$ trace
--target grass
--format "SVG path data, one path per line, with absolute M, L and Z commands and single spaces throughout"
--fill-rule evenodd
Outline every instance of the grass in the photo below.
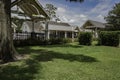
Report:
M 6 64 L 1 64 L 0 67 L 0 80 L 120 80 L 120 48 L 113 47 L 99 46 L 83 46 L 75 44 L 67 44 L 65 45 L 58 45 L 40 46 L 22 47 L 17 49 L 19 53 L 26 56 L 27 58 L 23 60 Z

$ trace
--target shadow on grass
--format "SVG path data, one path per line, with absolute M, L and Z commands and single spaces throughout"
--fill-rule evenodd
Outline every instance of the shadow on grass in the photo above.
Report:
M 98 60 L 96 60 L 96 58 L 89 56 L 81 54 L 75 55 L 77 54 L 71 53 L 72 54 L 67 54 L 63 52 L 63 53 L 51 51 L 49 51 L 45 49 L 38 49 L 40 50 L 31 49 L 27 47 L 26 48 L 22 48 L 22 49 L 18 51 L 23 54 L 27 54 L 31 53 L 38 54 L 34 56 L 34 59 L 41 61 L 52 61 L 54 59 L 62 59 L 72 61 L 85 62 L 98 62 Z M 24 51 L 26 52 L 23 52 Z
M 29 60 L 31 59 L 27 60 L 26 59 L 25 65 L 20 66 L 16 65 L 9 65 L 1 66 L 0 69 L 0 80 L 31 80 L 35 79 L 35 76 L 33 75 L 37 74 L 38 70 L 38 66 L 37 62 L 36 62 L 33 60 Z M 42 69 L 40 67 L 39 65 L 39 69 Z
M 46 45 L 41 47 L 44 47 L 49 48 L 60 47 L 65 48 L 69 47 L 74 48 L 83 48 L 83 46 L 82 45 L 78 45 L 66 44 L 58 45 L 60 44 L 56 45 Z
M 37 53 L 40 55 L 34 56 L 37 60 L 44 62 L 42 61 L 46 62 L 47 61 L 52 61 L 54 59 L 61 59 L 68 60 L 72 62 L 72 61 L 85 62 L 96 62 L 98 61 L 94 58 L 89 56 L 81 55 L 82 54 L 78 55 L 70 54 L 65 54 L 57 52 L 49 51 L 43 50 L 39 50 L 41 51 L 35 51 L 36 53 L 39 52 L 41 53 Z
M 0 80 L 33 80 L 37 77 L 34 76 L 39 73 L 39 78 L 40 76 L 40 72 L 42 68 L 40 64 L 40 62 L 54 61 L 52 60 L 55 59 L 62 59 L 71 61 L 86 62 L 92 63 L 93 62 L 97 62 L 97 61 L 94 57 L 83 55 L 80 54 L 80 55 L 69 54 L 61 53 L 52 51 L 48 51 L 44 49 L 40 49 L 34 50 L 36 49 L 32 49 L 29 47 L 24 47 L 20 49 L 18 49 L 18 51 L 19 53 L 24 55 L 25 54 L 30 55 L 31 57 L 25 60 L 19 61 L 15 63 L 19 63 L 14 65 L 14 63 L 1 66 L 0 67 Z M 22 61 L 22 65 L 21 63 Z
M 35 74 L 37 74 L 39 70 L 40 71 L 42 68 L 40 64 L 39 65 L 39 60 L 37 60 L 33 57 L 35 56 L 31 56 L 31 57 L 25 60 L 23 60 L 13 63 L 15 62 L 13 62 L 9 64 L 2 64 L 0 67 L 0 80 L 31 80 L 35 79 Z M 40 72 L 39 73 L 40 75 Z

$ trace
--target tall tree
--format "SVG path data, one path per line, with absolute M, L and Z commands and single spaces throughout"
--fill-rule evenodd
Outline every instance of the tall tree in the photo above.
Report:
M 45 9 L 50 17 L 51 18 L 56 17 L 56 13 L 57 7 L 53 6 L 55 5 L 50 4 L 46 4 Z M 65 0 L 67 1 L 74 2 L 72 1 L 77 2 L 83 2 L 85 0 Z
M 11 0 L 0 0 L 0 58 L 5 62 L 7 62 L 15 60 L 15 55 L 14 54 L 16 53 L 15 49 L 13 45 L 12 35 L 11 30 L 11 18 L 10 20 L 11 12 Z
M 108 24 L 108 29 L 111 30 L 120 30 L 120 3 L 119 3 L 115 4 L 115 5 L 111 11 L 109 12 L 107 17 L 105 17 L 106 20 L 109 25 Z
M 57 7 L 53 6 L 55 5 L 50 4 L 46 4 L 45 9 L 48 14 L 51 20 L 52 19 L 56 17 L 56 13 Z
M 11 0 L 0 0 L 0 59 L 1 59 L 5 62 L 7 62 L 12 61 L 16 59 L 15 55 L 16 53 L 16 51 L 13 45 L 12 35 L 11 24 Z M 74 1 L 78 2 L 79 1 L 80 2 L 84 0 L 68 0 L 70 1 Z

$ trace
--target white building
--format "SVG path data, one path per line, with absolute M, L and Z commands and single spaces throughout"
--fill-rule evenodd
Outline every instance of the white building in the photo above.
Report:
M 73 38 L 77 35 L 75 34 L 78 33 L 78 30 L 76 30 L 76 27 L 72 26 L 67 23 L 59 22 L 50 21 L 48 24 L 48 34 L 49 36 L 47 37 L 52 38 L 57 38 L 55 37 L 62 38 Z M 46 28 L 45 27 L 45 23 L 41 22 L 35 22 L 33 26 L 33 23 L 30 21 L 25 21 L 22 26 L 21 28 L 22 32 L 33 32 L 34 31 L 36 33 L 44 33 L 45 35 Z M 33 31 L 33 27 L 34 25 L 34 29 Z

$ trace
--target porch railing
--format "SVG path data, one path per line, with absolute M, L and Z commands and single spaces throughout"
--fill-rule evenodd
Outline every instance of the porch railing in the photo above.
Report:
M 33 33 L 23 32 L 21 33 L 13 33 L 13 40 L 26 40 L 32 38 L 31 35 Z M 45 39 L 45 34 L 43 33 L 34 33 L 35 38 L 39 40 L 41 40 Z

